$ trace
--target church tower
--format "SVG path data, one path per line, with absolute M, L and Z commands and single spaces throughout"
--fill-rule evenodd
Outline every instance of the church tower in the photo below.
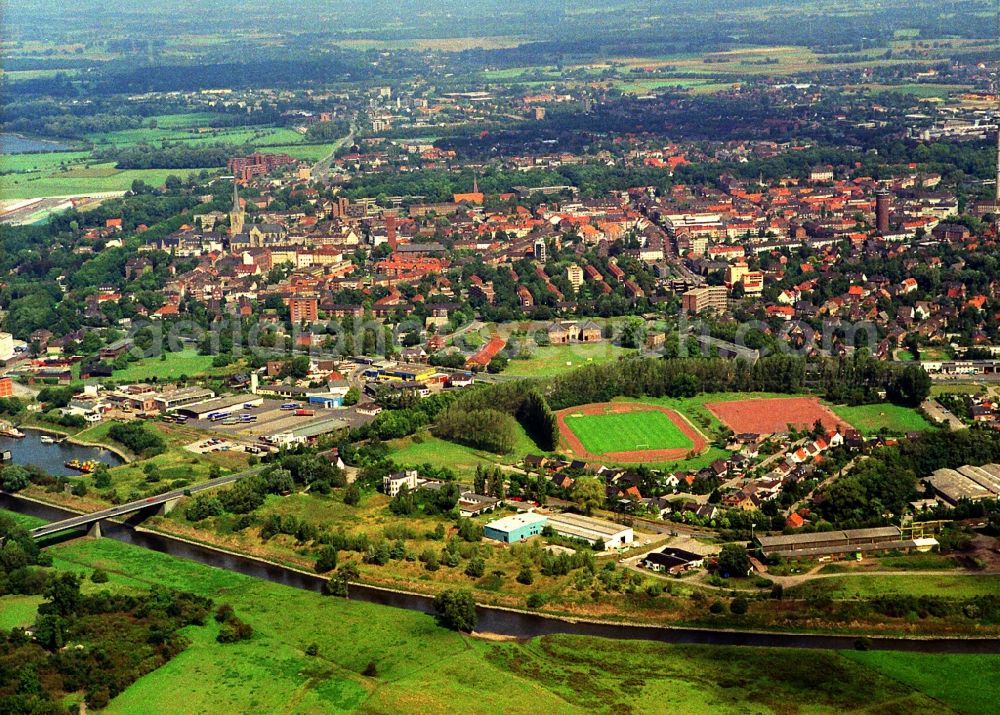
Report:
M 238 185 L 234 179 L 233 204 L 229 215 L 230 223 L 230 235 L 234 236 L 242 233 L 244 228 L 245 220 L 245 212 L 241 206 L 238 191 Z

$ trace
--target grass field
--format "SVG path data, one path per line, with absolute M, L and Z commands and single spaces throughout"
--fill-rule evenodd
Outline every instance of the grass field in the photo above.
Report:
M 392 450 L 391 457 L 397 464 L 417 466 L 424 464 L 449 468 L 461 475 L 470 475 L 477 465 L 517 462 L 527 454 L 540 452 L 539 448 L 518 424 L 516 428 L 516 439 L 514 448 L 509 455 L 502 456 L 447 441 L 426 433 L 387 442 Z
M 837 599 L 868 598 L 890 594 L 938 596 L 957 599 L 1000 594 L 1000 575 L 910 574 L 902 572 L 898 575 L 848 575 L 814 579 L 788 590 L 797 597 L 807 597 L 816 595 L 827 596 Z
M 34 154 L 0 155 L 0 194 L 5 200 L 54 196 L 70 196 L 128 190 L 134 180 L 139 179 L 153 186 L 161 186 L 170 174 L 183 178 L 202 169 L 118 169 L 111 163 L 96 163 L 89 152 L 68 151 Z M 159 146 L 167 142 L 196 146 L 219 143 L 237 146 L 249 145 L 263 152 L 285 153 L 307 161 L 319 160 L 332 152 L 333 144 L 305 144 L 306 136 L 293 128 L 268 126 L 212 128 L 207 125 L 218 115 L 204 112 L 191 112 L 172 115 L 161 115 L 149 118 L 143 127 L 89 135 L 85 138 L 99 151 L 111 147 L 125 147 L 143 143 Z M 204 169 L 218 169 L 222 167 L 205 166 Z M 148 126 L 155 120 L 156 127 Z
M 63 152 L 29 153 L 19 154 L 0 154 L 0 173 L 27 172 L 57 170 L 64 165 L 68 166 L 83 163 L 90 157 L 90 153 L 83 151 L 65 151 Z
M 945 383 L 936 383 L 931 386 L 931 397 L 947 394 L 980 395 L 984 394 L 986 388 L 982 385 L 970 383 L 950 382 Z
M 207 373 L 212 367 L 213 357 L 201 355 L 194 349 L 186 349 L 179 352 L 164 352 L 165 360 L 158 357 L 143 358 L 138 361 L 129 364 L 127 368 L 115 371 L 113 376 L 115 380 L 127 382 L 135 381 L 140 382 L 156 378 L 160 380 L 174 379 L 182 375 L 190 377 Z
M 832 406 L 831 408 L 835 414 L 867 436 L 879 433 L 883 429 L 891 433 L 901 434 L 909 432 L 923 431 L 933 429 L 932 425 L 915 409 L 886 403 L 852 407 L 844 406 Z
M 570 429 L 580 440 L 587 451 L 596 454 L 653 449 L 690 449 L 694 444 L 665 413 L 654 410 L 596 415 L 567 416 L 566 422 Z
M 284 153 L 294 158 L 309 161 L 318 161 L 328 156 L 334 150 L 335 144 L 332 143 L 328 144 L 286 144 L 267 146 L 266 153 Z
M 878 91 L 893 92 L 923 98 L 947 98 L 950 94 L 964 92 L 972 89 L 972 85 L 921 83 L 905 83 L 897 85 L 875 85 L 865 89 L 873 92 Z
M 457 712 L 496 715 L 683 712 L 692 714 L 874 712 L 988 712 L 995 689 L 997 656 L 924 656 L 900 653 L 853 653 L 676 645 L 553 635 L 522 643 L 483 641 L 443 630 L 427 615 L 300 591 L 105 539 L 73 541 L 51 547 L 56 568 L 89 574 L 98 567 L 109 571 L 111 581 L 99 587 L 123 593 L 157 584 L 196 592 L 230 604 L 255 629 L 251 640 L 231 645 L 216 644 L 217 623 L 184 630 L 191 644 L 165 666 L 140 679 L 111 702 L 108 713 L 322 713 L 355 712 L 401 715 Z M 370 661 L 378 668 L 375 678 L 360 675 Z M 319 646 L 318 656 L 307 656 L 304 649 L 313 642 Z M 99 588 L 86 581 L 87 592 Z
M 128 190 L 136 179 L 155 187 L 162 186 L 168 176 L 173 175 L 182 178 L 198 170 L 180 170 L 144 169 L 117 170 L 110 164 L 95 164 L 89 169 L 82 169 L 77 165 L 70 166 L 67 171 L 49 170 L 0 176 L 0 194 L 6 199 L 34 198 L 38 197 L 82 195 Z
M 27 627 L 34 623 L 38 605 L 44 600 L 41 596 L 31 595 L 7 595 L 0 598 L 0 630 L 8 630 L 18 627 Z
M 530 377 L 549 377 L 567 370 L 571 370 L 586 364 L 597 364 L 609 362 L 625 356 L 635 354 L 634 350 L 623 348 L 607 343 L 597 344 L 578 344 L 540 347 L 533 350 L 530 358 L 525 360 L 517 359 L 510 360 L 503 374 Z
M 1000 678 L 1000 655 L 906 654 L 895 652 L 844 652 L 844 657 L 891 678 L 931 697 L 959 712 L 972 714 L 996 712 L 996 693 Z
M 496 455 L 446 441 L 428 434 L 421 435 L 393 440 L 387 443 L 392 450 L 391 457 L 397 463 L 403 465 L 413 465 L 430 464 L 436 467 L 447 467 L 461 474 L 471 474 L 477 465 L 487 465 L 496 463 L 498 459 Z

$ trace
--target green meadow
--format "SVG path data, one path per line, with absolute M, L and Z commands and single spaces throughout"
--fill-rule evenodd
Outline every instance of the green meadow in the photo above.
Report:
M 216 643 L 217 623 L 185 629 L 189 646 L 169 663 L 137 681 L 110 702 L 107 713 L 173 714 L 246 713 L 479 713 L 488 714 L 681 712 L 699 714 L 873 712 L 942 713 L 988 713 L 997 684 L 997 656 L 949 656 L 872 652 L 863 653 L 676 645 L 572 636 L 548 636 L 523 642 L 484 640 L 441 629 L 429 615 L 301 591 L 109 540 L 80 539 L 50 547 L 55 568 L 89 575 L 97 567 L 109 572 L 110 582 L 101 586 L 87 582 L 84 590 L 106 589 L 125 593 L 157 584 L 196 592 L 229 604 L 255 629 L 251 640 L 227 645 Z M 0 597 L 0 610 L 8 611 L 13 597 Z M 306 655 L 314 643 L 317 655 Z

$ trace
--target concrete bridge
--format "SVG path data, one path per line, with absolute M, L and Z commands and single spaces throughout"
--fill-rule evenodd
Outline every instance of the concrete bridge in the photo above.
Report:
M 72 529 L 88 528 L 91 535 L 100 537 L 100 523 L 105 520 L 123 516 L 145 510 L 156 510 L 161 516 L 171 511 L 179 499 L 189 494 L 193 494 L 235 482 L 245 477 L 261 472 L 265 467 L 259 466 L 242 472 L 213 479 L 204 482 L 124 504 L 100 511 L 71 517 L 57 522 L 53 522 L 31 530 L 30 535 L 35 539 Z

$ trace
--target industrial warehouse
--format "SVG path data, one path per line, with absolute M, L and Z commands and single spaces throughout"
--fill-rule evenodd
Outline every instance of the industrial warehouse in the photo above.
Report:
M 837 556 L 895 550 L 907 551 L 915 549 L 927 550 L 937 543 L 934 539 L 905 539 L 897 526 L 882 527 L 770 536 L 758 536 L 756 540 L 764 556 L 768 557 L 777 556 L 792 559 L 820 556 Z
M 939 469 L 922 481 L 931 487 L 939 498 L 954 506 L 962 500 L 975 501 L 1000 498 L 1000 464 L 987 464 L 980 466 L 965 465 L 956 469 Z
M 558 535 L 594 543 L 602 543 L 604 551 L 627 546 L 635 541 L 633 529 L 604 520 L 568 513 L 561 513 L 545 515 L 530 512 L 506 517 L 491 522 L 485 526 L 485 537 L 506 543 L 515 543 L 539 534 L 548 526 Z

